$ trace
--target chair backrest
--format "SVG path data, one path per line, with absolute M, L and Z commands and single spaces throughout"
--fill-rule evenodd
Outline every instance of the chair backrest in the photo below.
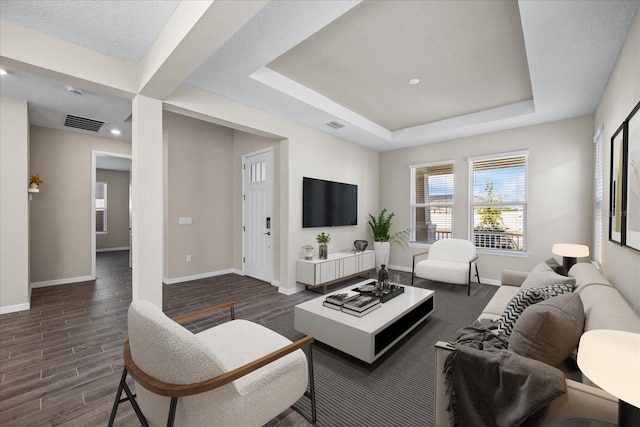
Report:
M 431 245 L 428 256 L 429 259 L 450 261 L 467 262 L 476 255 L 476 248 L 469 240 L 449 238 L 450 239 L 444 239 L 438 240 Z
M 132 359 L 140 369 L 149 375 L 159 380 L 174 384 L 189 384 L 209 379 L 224 373 L 218 360 L 214 353 L 197 339 L 195 335 L 169 318 L 155 305 L 148 301 L 138 300 L 131 303 L 128 313 L 128 332 Z

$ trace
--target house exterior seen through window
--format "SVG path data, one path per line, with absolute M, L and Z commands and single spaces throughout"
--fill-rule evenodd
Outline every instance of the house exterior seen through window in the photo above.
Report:
M 96 226 L 96 234 L 107 233 L 107 182 L 97 182 L 95 192 L 95 204 Z
M 469 201 L 470 241 L 474 243 L 476 247 L 492 251 L 511 252 L 526 252 L 527 237 L 526 233 L 527 209 L 527 179 L 528 151 L 519 152 L 473 158 L 468 159 L 469 163 Z
M 438 240 L 452 237 L 454 182 L 454 166 L 453 161 L 418 165 L 411 166 L 411 227 L 412 233 L 411 242 L 421 244 L 430 244 Z

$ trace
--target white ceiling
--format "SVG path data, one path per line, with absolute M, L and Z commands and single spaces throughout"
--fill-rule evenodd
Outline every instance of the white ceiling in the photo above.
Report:
M 640 1 L 624 1 L 312 1 L 231 2 L 123 1 L 1 1 L 1 65 L 11 73 L 1 78 L 1 95 L 28 100 L 31 124 L 60 129 L 66 113 L 107 122 L 101 135 L 131 140 L 130 98 L 146 91 L 167 96 L 184 84 L 210 92 L 380 151 L 450 139 L 594 113 Z M 105 66 L 95 65 L 95 80 L 90 75 L 92 61 L 72 52 L 83 52 L 92 59 L 90 50 L 106 56 L 104 62 L 115 77 L 104 77 Z M 118 74 L 137 73 L 133 90 L 116 83 Z M 50 59 L 42 44 L 50 44 L 59 50 Z M 67 92 L 68 85 L 84 89 L 82 97 Z M 325 124 L 336 120 L 346 127 L 336 130 Z M 117 137 L 108 133 L 114 126 L 124 131 Z M 421 80 L 415 87 L 407 83 L 413 77 Z M 42 43 L 26 43 L 22 38 L 37 39 Z M 158 52 L 165 52 L 162 62 L 157 60 Z M 84 74 L 73 75 L 78 67 Z

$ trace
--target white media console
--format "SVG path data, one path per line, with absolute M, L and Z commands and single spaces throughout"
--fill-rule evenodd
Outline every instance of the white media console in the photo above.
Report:
M 327 259 L 321 259 L 315 258 L 311 260 L 298 259 L 296 267 L 296 281 L 303 284 L 309 289 L 322 287 L 324 295 L 327 286 L 345 279 L 370 272 L 375 269 L 374 250 L 366 250 L 361 252 L 345 251 L 330 253 Z

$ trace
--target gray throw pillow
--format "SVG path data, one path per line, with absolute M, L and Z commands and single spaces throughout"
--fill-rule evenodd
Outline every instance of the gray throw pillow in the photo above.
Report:
M 505 308 L 498 321 L 498 332 L 510 335 L 516 322 L 522 313 L 531 305 L 536 304 L 547 299 L 558 295 L 572 292 L 573 286 L 566 284 L 555 284 L 551 285 L 522 289 L 512 298 Z
M 552 268 L 545 262 L 542 262 L 532 269 L 522 284 L 520 288 L 528 288 L 552 285 L 553 284 L 568 284 L 575 288 L 575 278 L 563 276 L 554 272 Z
M 583 305 L 579 293 L 570 293 L 553 297 L 527 308 L 517 321 L 510 337 L 508 349 L 522 356 L 534 359 L 553 366 L 557 366 L 570 356 L 578 344 L 584 329 L 584 322 L 585 318 Z

